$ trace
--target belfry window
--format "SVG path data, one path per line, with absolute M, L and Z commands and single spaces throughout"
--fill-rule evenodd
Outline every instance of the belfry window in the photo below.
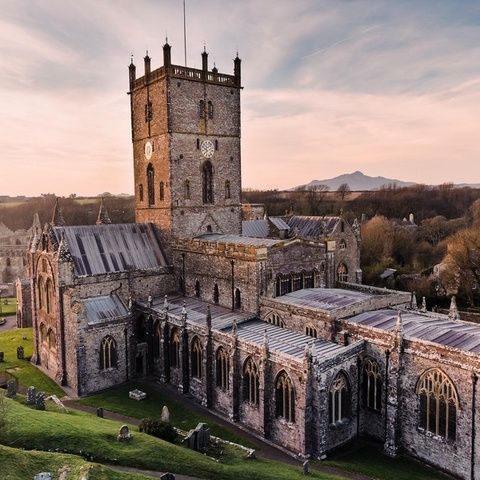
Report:
M 105 336 L 102 341 L 100 351 L 100 370 L 103 370 L 111 368 L 115 368 L 117 365 L 117 348 L 115 340 L 110 336 Z
M 213 103 L 210 101 L 209 100 L 207 105 L 208 109 L 208 118 L 211 119 L 213 118 Z
M 199 102 L 198 109 L 199 118 L 204 118 L 205 116 L 205 104 L 204 100 L 200 100 Z
M 310 336 L 314 338 L 317 338 L 317 331 L 314 326 L 310 325 L 307 325 L 305 328 L 305 332 L 307 336 Z
M 367 358 L 364 365 L 363 374 L 363 404 L 370 409 L 380 412 L 382 404 L 382 375 L 380 367 L 376 361 L 370 358 Z
M 216 359 L 216 380 L 217 386 L 223 389 L 228 390 L 229 386 L 229 358 L 227 353 L 223 347 L 221 347 L 217 350 Z
M 147 172 L 148 194 L 148 200 L 149 206 L 153 205 L 155 204 L 154 181 L 154 169 L 151 163 L 150 163 L 147 168 Z
M 416 388 L 416 392 L 419 398 L 419 426 L 426 431 L 445 438 L 449 440 L 455 440 L 456 436 L 456 419 L 458 406 L 459 402 L 456 390 L 450 379 L 440 369 L 430 369 L 422 374 L 419 380 Z
M 213 167 L 210 161 L 206 161 L 202 168 L 202 196 L 203 204 L 214 204 L 213 193 Z
M 339 373 L 335 378 L 330 388 L 329 401 L 329 416 L 331 424 L 335 424 L 338 422 L 342 422 L 342 420 L 349 417 L 350 413 L 350 407 L 351 399 L 350 388 L 346 377 L 343 373 Z
M 287 373 L 284 371 L 279 374 L 275 385 L 276 393 L 275 400 L 276 398 L 276 416 L 285 418 L 289 422 L 295 422 L 294 413 L 295 413 L 294 392 L 293 383 Z
M 191 373 L 192 377 L 202 378 L 202 346 L 200 341 L 198 337 L 195 337 L 192 342 L 191 353 Z
M 243 373 L 243 392 L 244 400 L 249 402 L 255 405 L 259 405 L 259 374 L 257 366 L 251 357 L 248 357 L 244 364 Z

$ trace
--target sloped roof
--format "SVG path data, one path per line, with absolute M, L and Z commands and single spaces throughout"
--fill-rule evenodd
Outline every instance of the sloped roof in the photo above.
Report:
M 284 242 L 283 240 L 270 239 L 262 238 L 256 238 L 239 235 L 231 235 L 217 234 L 214 233 L 210 234 L 205 234 L 195 237 L 195 238 L 212 242 L 221 242 L 225 243 L 238 244 L 248 246 L 260 247 L 264 246 L 268 247 Z
M 86 309 L 88 322 L 90 324 L 99 323 L 107 320 L 111 320 L 120 317 L 127 316 L 129 313 L 125 306 L 116 294 L 97 297 L 93 297 L 83 300 L 83 303 Z
M 145 270 L 154 269 L 168 265 L 159 240 L 152 224 L 144 223 L 136 223 L 132 224 L 109 224 L 81 226 L 52 227 L 59 244 L 64 236 L 67 247 L 73 258 L 75 275 L 80 276 L 91 275 L 125 271 L 130 268 L 137 270 Z
M 292 216 L 287 221 L 290 228 L 291 232 L 298 229 L 298 237 L 302 238 L 319 240 L 332 235 L 335 227 L 339 221 L 339 217 L 333 217 L 327 216 L 323 217 L 319 216 Z
M 268 220 L 250 220 L 248 221 L 242 221 L 242 235 L 249 237 L 260 238 L 266 238 L 269 232 L 268 225 Z
M 269 220 L 278 230 L 290 230 L 290 228 L 288 224 L 280 217 L 269 217 L 268 221 Z
M 479 354 L 480 352 L 480 325 L 466 322 L 449 320 L 447 315 L 422 315 L 419 313 L 402 311 L 401 315 L 403 327 L 404 338 L 409 338 L 423 340 Z M 372 311 L 363 313 L 348 319 L 351 322 L 392 332 L 394 330 L 398 315 L 397 311 L 390 309 Z

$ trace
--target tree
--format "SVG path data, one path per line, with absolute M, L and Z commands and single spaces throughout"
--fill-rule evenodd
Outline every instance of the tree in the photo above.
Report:
M 320 184 L 306 186 L 305 190 L 306 196 L 306 201 L 308 209 L 308 214 L 313 215 L 320 215 L 320 206 L 325 199 L 327 193 L 329 189 L 328 185 Z
M 336 192 L 336 196 L 342 201 L 343 201 L 351 195 L 351 190 L 348 184 L 349 183 L 343 183 L 337 188 Z
M 472 306 L 479 305 L 480 273 L 480 230 L 471 228 L 460 230 L 448 239 L 448 246 L 447 255 L 443 262 L 443 267 L 440 273 L 440 281 L 451 293 L 455 293 L 455 289 L 458 291 L 457 295 L 464 298 Z

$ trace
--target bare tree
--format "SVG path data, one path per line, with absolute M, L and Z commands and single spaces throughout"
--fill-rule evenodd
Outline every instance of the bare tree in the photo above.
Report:
M 336 196 L 342 201 L 343 201 L 351 195 L 351 190 L 348 184 L 349 183 L 343 183 L 337 188 L 336 192 Z
M 329 189 L 328 185 L 320 184 L 315 185 L 311 185 L 306 187 L 306 201 L 310 215 L 320 215 L 320 206 L 325 199 L 326 196 Z

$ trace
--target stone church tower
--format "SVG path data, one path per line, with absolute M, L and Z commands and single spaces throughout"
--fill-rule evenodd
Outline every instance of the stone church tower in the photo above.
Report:
M 172 65 L 170 44 L 166 43 L 163 48 L 164 65 L 152 72 L 150 56 L 145 55 L 145 76 L 136 79 L 136 68 L 132 61 L 129 69 L 132 133 L 134 160 L 136 222 L 151 222 L 156 224 L 166 247 L 175 238 L 188 238 L 209 232 L 228 234 L 241 234 L 241 169 L 240 146 L 240 118 L 241 62 L 237 55 L 234 61 L 234 75 L 220 74 L 216 68 L 208 71 L 208 52 L 202 52 L 202 70 Z

